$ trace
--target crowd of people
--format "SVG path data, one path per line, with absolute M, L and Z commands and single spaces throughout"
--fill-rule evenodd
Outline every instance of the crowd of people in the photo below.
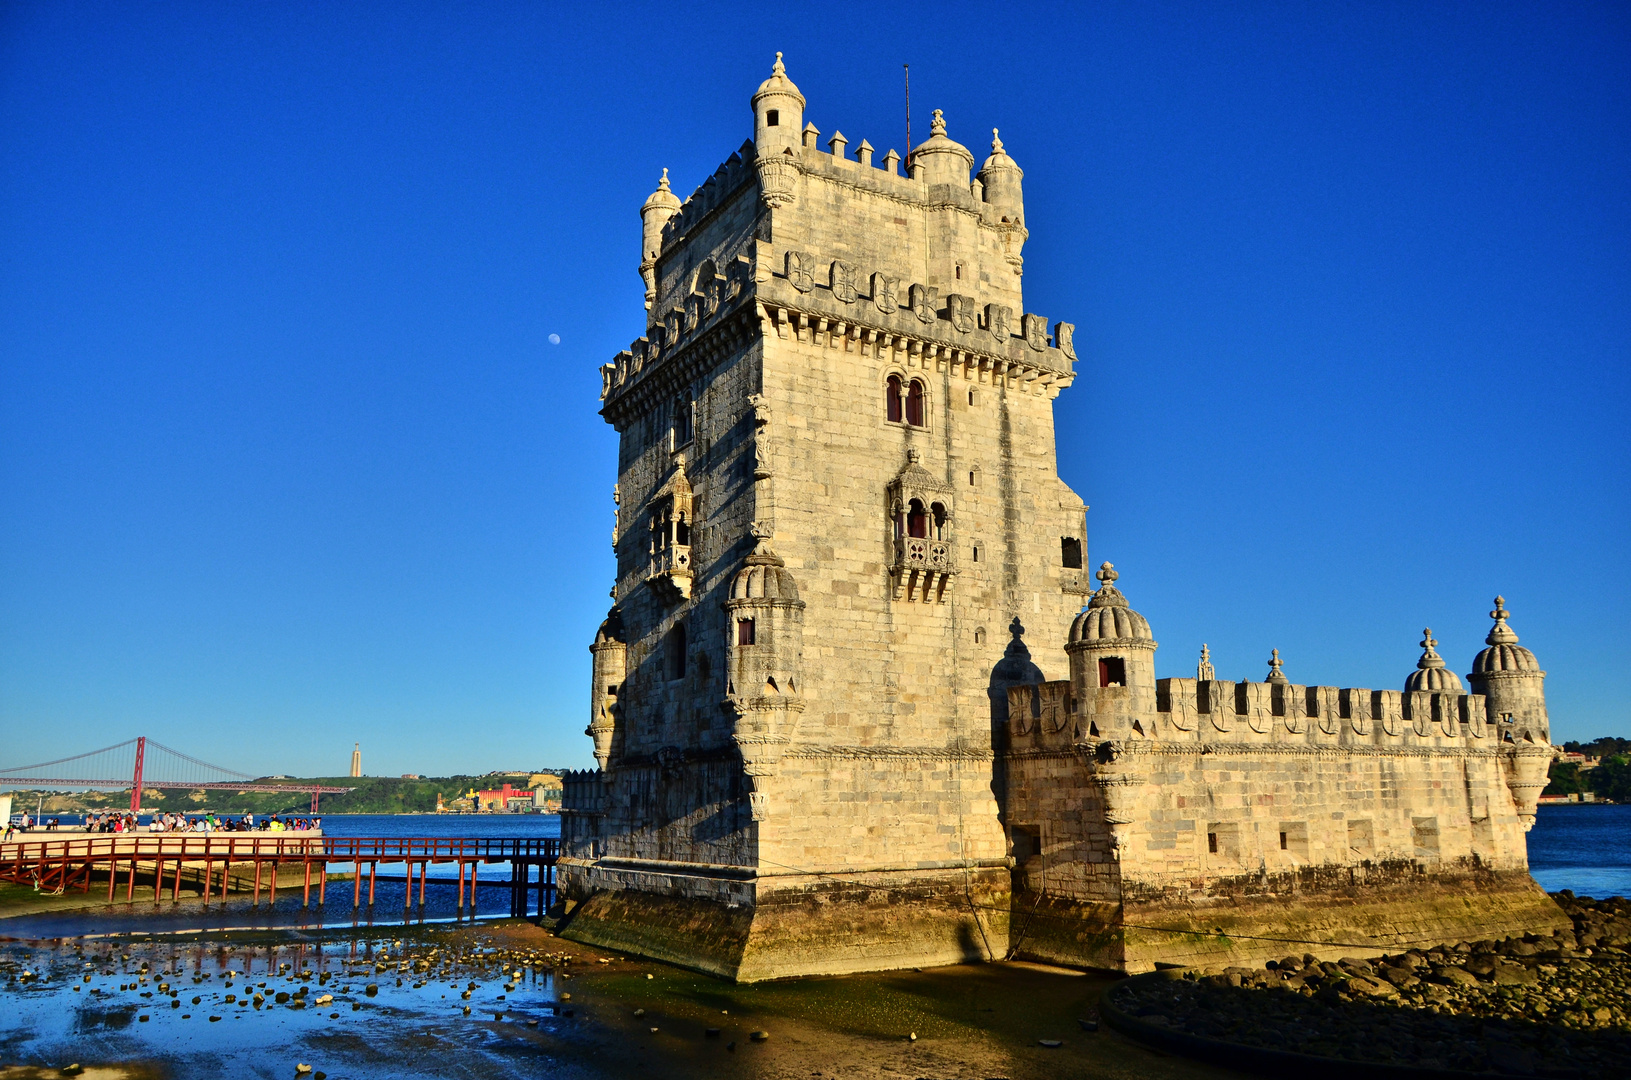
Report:
M 87 815 L 82 826 L 63 825 L 60 818 L 32 818 L 25 812 L 17 823 L 5 822 L 3 839 L 9 841 L 18 832 L 54 832 L 66 830 L 99 833 L 181 833 L 314 831 L 321 829 L 321 818 L 283 818 L 277 815 L 263 816 L 258 820 L 252 813 L 237 817 L 221 815 L 208 811 L 197 816 L 176 812 L 155 814 L 145 826 L 131 812 L 106 812 Z

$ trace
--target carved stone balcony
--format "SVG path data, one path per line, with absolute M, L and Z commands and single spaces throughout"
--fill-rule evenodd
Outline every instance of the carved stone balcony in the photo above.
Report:
M 902 537 L 895 540 L 895 557 L 891 568 L 895 599 L 929 602 L 944 602 L 955 571 L 952 542 L 945 540 L 917 537 Z
M 671 602 L 690 598 L 693 579 L 690 545 L 673 544 L 652 554 L 645 583 Z

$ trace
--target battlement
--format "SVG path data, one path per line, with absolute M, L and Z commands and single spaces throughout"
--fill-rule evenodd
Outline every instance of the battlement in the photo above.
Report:
M 826 259 L 804 250 L 782 250 L 762 240 L 722 267 L 710 260 L 697 269 L 690 294 L 660 313 L 649 330 L 602 368 L 601 400 L 610 411 L 627 395 L 647 405 L 634 388 L 656 382 L 658 398 L 670 391 L 668 369 L 684 368 L 681 358 L 693 353 L 705 361 L 714 343 L 752 330 L 899 362 L 904 366 L 949 367 L 983 383 L 1007 379 L 1007 389 L 1055 394 L 1075 380 L 1074 324 L 1057 321 L 1050 332 L 1045 317 L 1025 312 L 1016 320 L 1010 307 L 959 292 L 940 296 L 940 290 L 837 259 Z M 749 315 L 759 326 L 741 325 L 740 315 Z
M 1052 748 L 1101 739 L 1144 739 L 1210 743 L 1400 746 L 1489 746 L 1520 741 L 1505 724 L 1489 721 L 1484 694 L 1416 692 L 1262 682 L 1169 678 L 1157 680 L 1156 709 L 1142 714 L 1125 707 L 1132 695 L 1128 687 L 1111 686 L 1092 689 L 1086 701 L 1075 700 L 1069 680 L 1008 688 L 1011 746 Z

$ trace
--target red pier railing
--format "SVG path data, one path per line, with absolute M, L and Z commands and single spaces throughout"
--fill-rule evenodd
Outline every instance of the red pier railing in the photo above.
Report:
M 268 896 L 275 903 L 280 869 L 297 864 L 302 868 L 302 906 L 310 905 L 313 869 L 317 871 L 318 904 L 325 903 L 329 863 L 352 866 L 353 906 L 360 906 L 364 865 L 367 869 L 369 907 L 374 903 L 379 864 L 407 866 L 404 907 L 412 905 L 414 874 L 418 874 L 419 904 L 424 905 L 427 882 L 430 864 L 458 864 L 458 911 L 464 908 L 467 870 L 472 908 L 480 865 L 509 863 L 511 870 L 512 915 L 528 915 L 530 893 L 536 888 L 540 913 L 552 903 L 560 841 L 556 839 L 330 837 L 287 832 L 271 834 L 82 834 L 76 835 L 24 834 L 19 840 L 0 846 L 0 880 L 34 885 L 44 892 L 61 893 L 73 888 L 89 893 L 92 877 L 108 876 L 108 902 L 113 903 L 121 874 L 125 876 L 125 901 L 133 903 L 138 876 L 151 885 L 154 903 L 160 902 L 168 879 L 172 901 L 180 900 L 184 874 L 208 903 L 217 886 L 222 899 L 230 889 L 247 892 L 243 875 L 253 867 L 253 900 L 259 903 L 264 871 L 269 867 Z M 236 864 L 240 875 L 235 883 L 231 872 Z M 538 867 L 537 881 L 532 880 L 532 867 Z

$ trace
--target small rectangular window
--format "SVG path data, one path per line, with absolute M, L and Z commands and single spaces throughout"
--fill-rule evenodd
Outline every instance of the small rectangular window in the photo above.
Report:
M 1288 834 L 1284 831 L 1279 832 L 1279 845 L 1281 850 L 1287 850 L 1288 846 Z
M 972 561 L 976 563 L 980 562 L 981 558 L 981 551 L 979 545 L 974 545 L 972 549 Z
M 751 618 L 737 620 L 737 646 L 750 646 L 755 644 L 755 620 Z
M 1218 851 L 1218 837 L 1216 832 L 1208 832 L 1207 837 L 1209 853 L 1216 854 Z
M 1078 569 L 1082 568 L 1083 562 L 1080 538 L 1072 537 L 1061 537 L 1061 552 L 1062 564 L 1064 568 Z
M 779 126 L 779 110 L 768 110 L 766 114 L 766 125 L 770 127 Z
M 1125 663 L 1123 659 L 1118 657 L 1106 657 L 1099 660 L 1100 687 L 1120 687 L 1126 685 Z

